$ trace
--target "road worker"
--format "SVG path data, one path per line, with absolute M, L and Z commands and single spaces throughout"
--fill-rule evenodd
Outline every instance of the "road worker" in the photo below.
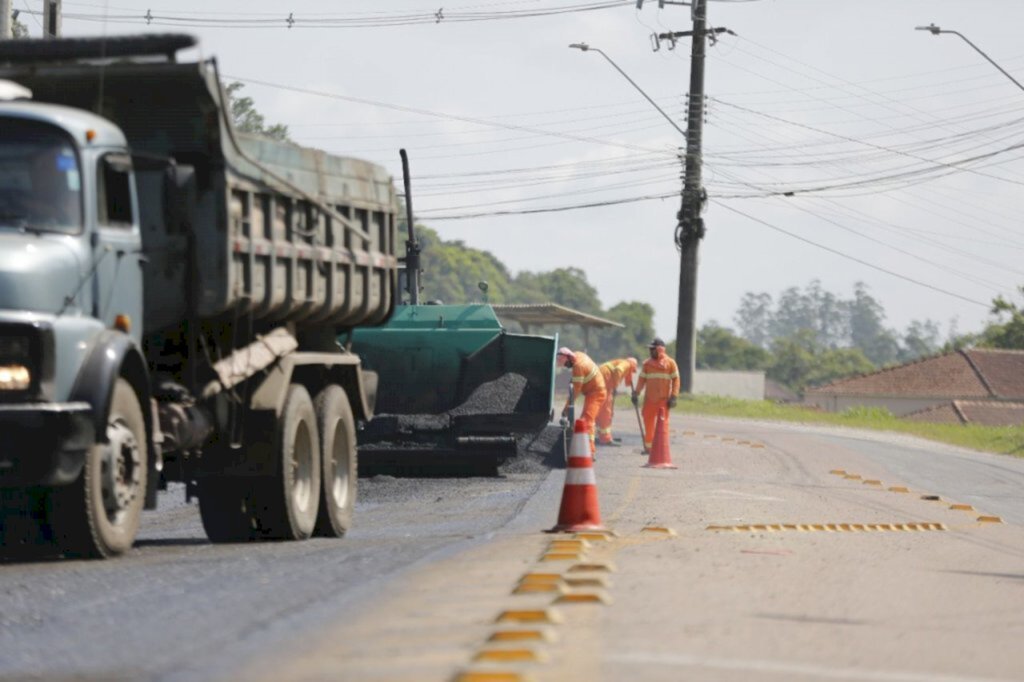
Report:
M 607 396 L 604 380 L 595 362 L 585 353 L 562 347 L 557 351 L 556 366 L 571 368 L 571 393 L 562 414 L 567 417 L 571 401 L 581 395 L 585 398 L 583 408 L 578 418 L 584 420 L 589 435 L 591 456 L 596 453 L 594 431 L 597 415 Z
M 676 362 L 667 355 L 664 341 L 656 336 L 649 346 L 650 358 L 646 360 L 640 373 L 636 389 L 632 395 L 632 403 L 637 406 L 640 393 L 643 393 L 644 448 L 649 451 L 652 446 L 657 417 L 661 408 L 666 407 L 666 429 L 668 425 L 669 411 L 676 405 L 677 397 L 680 387 L 680 376 Z
M 608 394 L 597 417 L 596 428 L 598 445 L 615 445 L 616 441 L 612 434 L 612 424 L 614 413 L 614 402 L 620 385 L 627 386 L 631 394 L 633 390 L 633 376 L 637 373 L 638 362 L 635 357 L 610 360 L 600 365 L 599 370 L 604 380 L 606 390 Z

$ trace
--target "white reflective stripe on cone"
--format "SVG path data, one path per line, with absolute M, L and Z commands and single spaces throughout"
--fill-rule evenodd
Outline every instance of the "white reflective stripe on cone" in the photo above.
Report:
M 596 476 L 593 468 L 573 468 L 567 469 L 565 485 L 596 485 Z

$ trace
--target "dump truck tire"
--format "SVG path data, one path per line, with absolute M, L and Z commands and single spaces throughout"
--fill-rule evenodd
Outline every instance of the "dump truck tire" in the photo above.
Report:
M 298 540 L 310 537 L 315 527 L 321 493 L 321 458 L 316 416 L 312 401 L 306 389 L 298 384 L 292 384 L 289 388 L 274 431 L 272 474 L 261 481 L 253 499 L 254 512 L 258 535 L 264 539 Z
M 124 553 L 132 547 L 139 527 L 145 496 L 148 464 L 147 441 L 144 417 L 137 397 L 131 385 L 120 377 L 114 385 L 107 425 L 107 443 L 95 444 L 88 451 L 83 469 L 77 480 L 70 485 L 54 488 L 50 497 L 49 521 L 52 537 L 66 556 L 89 558 L 106 558 Z
M 200 482 L 198 493 L 200 515 L 205 532 L 209 540 L 214 543 L 225 543 L 244 542 L 252 539 L 253 531 L 252 517 L 248 510 L 249 504 L 245 482 L 237 477 L 218 475 L 205 476 Z
M 357 491 L 357 459 L 355 421 L 347 395 L 339 386 L 331 385 L 321 391 L 315 400 L 314 405 L 321 442 L 322 481 L 319 513 L 315 530 L 316 535 L 326 537 L 343 537 L 351 526 Z

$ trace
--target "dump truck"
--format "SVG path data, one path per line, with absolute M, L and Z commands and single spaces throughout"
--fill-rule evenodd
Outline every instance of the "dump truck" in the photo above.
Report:
M 407 231 L 406 250 L 399 273 L 399 292 L 405 293 L 391 319 L 379 327 L 352 329 L 339 340 L 363 358 L 365 365 L 379 377 L 378 415 L 359 426 L 360 475 L 387 474 L 405 476 L 495 476 L 505 461 L 528 452 L 550 460 L 564 453 L 564 426 L 552 425 L 557 337 L 511 333 L 502 326 L 492 307 L 485 302 L 455 305 L 421 301 L 420 245 L 416 237 L 408 156 L 401 150 Z M 487 283 L 479 283 L 485 296 Z
M 356 492 L 356 422 L 372 418 L 377 380 L 354 353 L 337 343 L 339 333 L 384 323 L 394 311 L 397 280 L 395 189 L 386 171 L 375 164 L 235 132 L 215 59 L 178 62 L 178 51 L 196 45 L 191 36 L 171 34 L 95 39 L 0 42 L 0 218 L 0 519 L 7 544 L 29 541 L 28 526 L 68 556 L 109 557 L 131 548 L 144 510 L 155 508 L 158 490 L 178 481 L 188 498 L 197 497 L 204 531 L 215 542 L 342 536 L 351 525 Z

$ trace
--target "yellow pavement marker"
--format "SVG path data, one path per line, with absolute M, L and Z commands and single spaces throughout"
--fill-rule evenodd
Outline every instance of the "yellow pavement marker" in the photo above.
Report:
M 695 436 L 696 434 L 694 431 L 690 430 L 684 430 L 683 433 L 684 436 Z
M 587 531 L 585 532 L 579 532 L 575 533 L 574 538 L 591 542 L 609 542 L 615 535 L 610 531 Z
M 922 495 L 920 499 L 927 501 L 941 501 L 941 497 L 937 495 L 926 494 L 928 495 Z
M 474 661 L 482 662 L 486 661 L 491 662 L 539 662 L 543 660 L 543 654 L 530 649 L 502 648 L 504 649 L 486 649 L 478 652 L 473 658 Z
M 904 486 L 893 486 L 888 488 L 889 492 L 902 493 L 909 493 L 909 489 Z
M 520 579 L 520 583 L 560 583 L 563 577 L 557 573 L 525 573 Z
M 753 443 L 752 442 L 751 447 L 755 449 L 763 449 L 767 446 L 763 443 Z
M 502 630 L 496 631 L 488 637 L 488 642 L 548 642 L 552 640 L 551 634 L 545 630 L 535 629 L 521 629 L 517 630 Z
M 580 550 L 590 548 L 590 543 L 583 539 L 575 539 L 563 539 L 550 541 L 549 546 L 550 549 L 565 549 Z
M 494 671 L 464 671 L 453 677 L 453 682 L 529 682 L 532 678 L 528 677 L 516 672 Z
M 562 619 L 559 613 L 548 609 L 530 609 L 526 610 L 510 610 L 502 611 L 497 618 L 497 622 L 543 623 L 560 623 Z
M 880 480 L 870 479 L 872 480 L 864 480 L 863 483 L 865 485 L 877 486 L 881 486 L 882 484 Z
M 973 506 L 968 504 L 953 504 L 949 506 L 951 510 L 974 511 Z
M 861 480 L 862 476 L 855 474 L 847 474 L 843 476 L 844 479 L 853 480 Z
M 641 529 L 642 534 L 643 533 L 659 534 L 669 536 L 675 536 L 676 532 L 672 529 L 667 527 L 657 526 L 646 526 Z
M 834 469 L 829 472 L 829 473 L 833 475 L 839 475 L 844 476 L 848 473 L 845 470 L 841 469 Z
M 558 596 L 553 603 L 564 604 L 598 604 L 607 605 L 611 602 L 607 596 L 601 593 L 569 593 Z
M 978 522 L 987 523 L 1003 523 L 1002 517 L 994 516 L 979 516 L 977 519 Z
M 513 589 L 512 594 L 547 594 L 554 593 L 561 594 L 565 591 L 561 582 L 530 582 L 528 583 L 521 583 Z
M 546 553 L 541 557 L 540 561 L 544 562 L 555 561 L 576 561 L 583 558 L 581 553 L 573 552 L 572 553 L 566 552 L 549 552 L 551 553 Z

